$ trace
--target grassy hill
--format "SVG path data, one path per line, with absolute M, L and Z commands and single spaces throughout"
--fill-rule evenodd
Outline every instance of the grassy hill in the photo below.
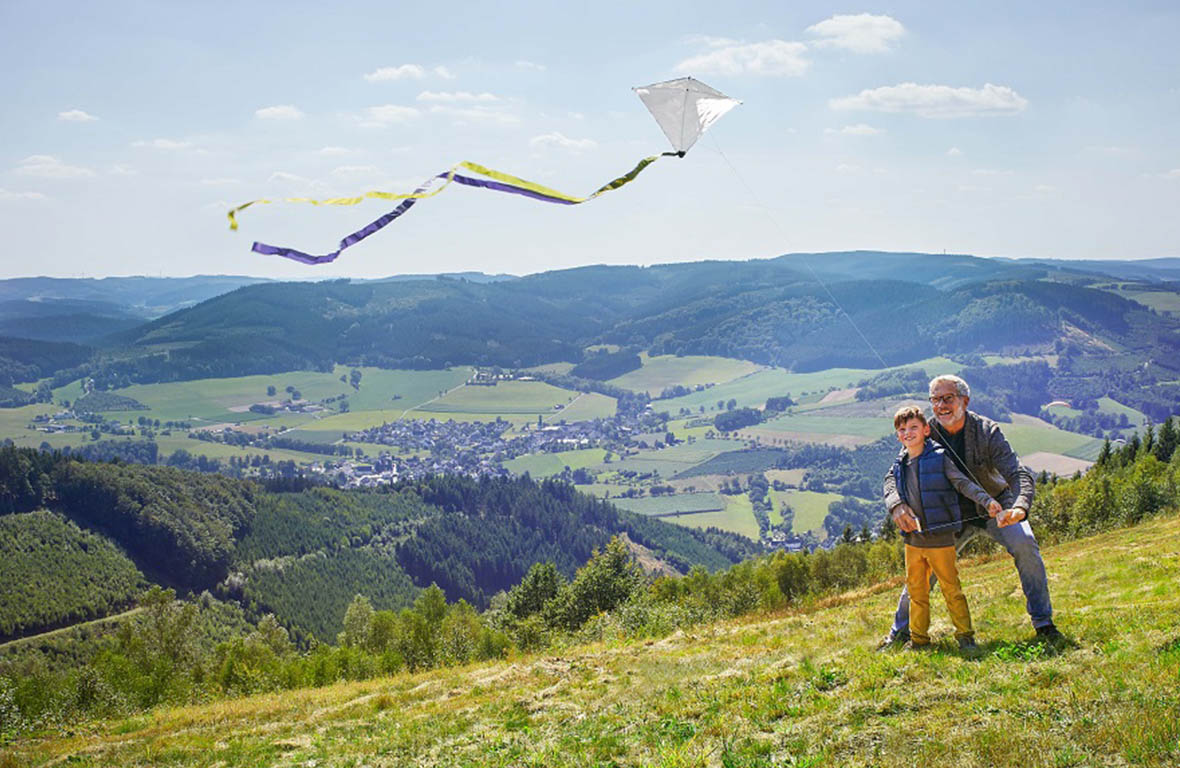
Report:
M 500 765 L 821 766 L 1003 765 L 1044 766 L 1128 765 L 1173 766 L 1180 762 L 1180 642 L 1175 585 L 1180 575 L 1180 517 L 1174 515 L 1045 549 L 1058 623 L 1071 641 L 1058 648 L 1033 642 L 1010 560 L 1002 555 L 965 565 L 962 576 L 984 650 L 978 659 L 963 658 L 954 648 L 943 606 L 934 607 L 935 651 L 873 653 L 874 642 L 886 629 L 898 586 L 895 581 L 796 610 L 707 625 L 657 639 L 621 641 L 604 621 L 599 642 L 509 660 L 172 709 L 127 719 L 64 725 L 8 745 L 0 766 L 60 764 L 210 766 Z

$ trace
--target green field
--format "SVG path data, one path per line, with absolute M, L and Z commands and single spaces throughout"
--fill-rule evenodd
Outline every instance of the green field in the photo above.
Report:
M 734 496 L 722 496 L 726 504 L 725 510 L 682 515 L 667 518 L 668 522 L 701 529 L 714 527 L 743 535 L 758 541 L 760 531 L 753 513 L 752 504 L 745 494 Z
M 1115 284 L 1106 286 L 1097 286 L 1122 297 L 1139 303 L 1161 313 L 1180 315 L 1180 291 L 1161 291 L 1139 290 L 1125 284 Z
M 561 473 L 567 466 L 574 470 L 600 464 L 606 452 L 603 448 L 590 448 L 553 453 L 533 454 L 524 455 L 504 462 L 504 468 L 517 475 L 528 473 L 534 478 L 547 477 Z
M 770 491 L 777 516 L 784 502 L 789 504 L 795 513 L 791 531 L 800 534 L 812 530 L 821 540 L 826 538 L 826 532 L 823 527 L 823 521 L 827 517 L 829 505 L 834 501 L 838 501 L 843 498 L 840 494 L 790 490 L 792 491 Z
M 636 392 L 644 391 L 655 398 L 667 387 L 679 385 L 691 388 L 698 385 L 717 384 L 734 380 L 760 370 L 764 367 L 748 361 L 708 356 L 678 356 L 668 355 L 649 357 L 644 353 L 640 356 L 643 363 L 641 368 L 610 380 L 611 384 Z
M 286 386 L 292 386 L 300 392 L 304 401 L 314 401 L 346 393 L 352 411 L 416 407 L 438 396 L 441 392 L 462 384 L 470 376 L 470 368 L 454 368 L 443 371 L 395 371 L 363 367 L 359 392 L 338 378 L 347 376 L 352 369 L 339 365 L 331 373 L 306 371 L 130 386 L 112 392 L 137 400 L 152 409 L 144 414 L 163 421 L 180 421 L 197 420 L 214 423 L 263 420 L 267 416 L 247 411 L 251 404 L 279 400 L 287 397 Z M 77 399 L 82 393 L 77 382 L 54 391 L 55 399 Z M 276 396 L 267 396 L 267 386 L 276 387 Z M 395 394 L 402 397 L 396 401 L 392 399 Z
M 605 418 L 615 415 L 617 408 L 617 399 L 597 393 L 579 393 L 572 402 L 560 410 L 554 411 L 545 417 L 545 421 L 558 421 L 563 420 L 569 423 Z
M 626 498 L 612 499 L 612 503 L 622 509 L 649 516 L 669 516 L 674 515 L 724 511 L 727 506 L 724 495 L 713 493 L 695 493 L 630 499 Z
M 887 418 L 828 417 L 818 414 L 807 414 L 801 415 L 787 414 L 749 429 L 758 433 L 774 434 L 781 433 L 796 433 L 822 435 L 850 435 L 874 440 L 894 432 L 892 422 Z
M 707 460 L 723 452 L 745 447 L 743 441 L 714 439 L 703 439 L 688 443 L 683 443 L 658 450 L 641 450 L 636 454 L 595 467 L 601 470 L 629 470 L 641 473 L 658 471 L 661 477 L 666 479 Z
M 435 413 L 478 414 L 549 414 L 554 412 L 556 406 L 564 406 L 575 398 L 578 394 L 538 381 L 504 381 L 495 386 L 464 386 L 449 392 L 429 404 L 428 410 Z
M 790 373 L 780 369 L 763 370 L 735 381 L 717 385 L 705 391 L 692 393 L 683 397 L 659 401 L 658 410 L 675 414 L 683 407 L 697 413 L 702 405 L 707 411 L 716 409 L 717 402 L 735 399 L 739 407 L 761 407 L 769 397 L 780 396 L 790 393 L 796 400 L 805 392 L 824 392 L 833 388 L 847 388 L 866 378 L 879 374 L 882 370 L 839 368 L 834 368 L 812 373 Z M 922 367 L 929 374 L 960 371 L 963 366 L 946 358 L 936 357 L 896 367 L 901 368 Z
M 1084 459 L 1078 452 L 1087 450 L 1094 445 L 1101 446 L 1103 441 L 1097 438 L 1066 431 L 1055 428 L 1018 424 L 1002 424 L 1003 431 L 1013 449 L 1019 454 L 1042 452 L 1057 453 Z

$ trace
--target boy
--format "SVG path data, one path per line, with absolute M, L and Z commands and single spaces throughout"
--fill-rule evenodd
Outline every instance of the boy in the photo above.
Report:
M 955 628 L 955 635 L 962 650 L 976 650 L 974 634 L 966 598 L 962 591 L 956 565 L 955 535 L 961 527 L 962 519 L 957 493 L 975 501 L 994 515 L 1002 512 L 1001 505 L 961 472 L 938 445 L 929 439 L 930 427 L 920 407 L 908 406 L 897 410 L 894 421 L 897 436 L 903 447 L 894 463 L 892 470 L 899 493 L 914 512 L 919 522 L 918 531 L 902 534 L 905 540 L 906 580 L 911 603 L 909 624 L 911 639 L 906 648 L 917 649 L 929 646 L 930 576 L 932 572 L 937 577 Z

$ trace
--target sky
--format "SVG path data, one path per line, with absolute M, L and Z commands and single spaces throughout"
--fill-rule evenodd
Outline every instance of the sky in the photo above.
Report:
M 231 274 L 300 279 L 473 271 L 521 274 L 593 264 L 647 264 L 859 249 L 1074 259 L 1137 259 L 1180 255 L 1180 5 L 1173 2 L 900 2 L 851 6 L 812 2 L 474 3 L 80 2 L 0 0 L 0 228 L 5 242 L 0 277 Z M 395 205 L 378 199 L 334 209 L 286 202 L 244 210 L 239 231 L 229 232 L 225 212 L 254 198 L 355 196 L 369 190 L 405 192 L 463 159 L 583 196 L 668 144 L 631 87 L 690 75 L 744 102 L 712 127 L 685 158 L 660 160 L 631 184 L 583 205 L 560 206 L 454 185 L 327 265 L 309 266 L 250 252 L 254 239 L 319 254 Z

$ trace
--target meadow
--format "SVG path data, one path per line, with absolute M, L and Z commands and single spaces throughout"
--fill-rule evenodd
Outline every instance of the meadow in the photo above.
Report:
M 770 494 L 773 504 L 772 522 L 781 522 L 781 507 L 787 503 L 795 513 L 791 529 L 793 533 L 802 534 L 811 530 L 821 541 L 827 537 L 822 521 L 827 517 L 829 505 L 835 501 L 840 501 L 843 497 L 839 494 L 797 490 L 777 491 L 771 490 Z
M 588 467 L 601 463 L 606 451 L 600 448 L 591 448 L 551 453 L 529 454 L 504 462 L 504 467 L 514 474 L 523 474 L 527 472 L 532 478 L 540 478 L 560 474 L 567 466 L 572 470 Z
M 618 498 L 611 501 L 619 508 L 645 515 L 656 516 L 682 515 L 684 514 L 721 511 L 727 508 L 725 497 L 716 493 L 694 493 L 663 496 L 635 498 Z M 676 522 L 673 518 L 668 522 Z
M 1123 765 L 1169 768 L 1180 763 L 1180 639 L 1174 619 L 1180 603 L 1173 586 L 1180 577 L 1180 519 L 1173 515 L 1130 528 L 1045 548 L 1058 624 L 1068 639 L 1056 646 L 1034 641 L 1007 556 L 965 561 L 962 578 L 982 648 L 976 657 L 957 652 L 942 605 L 932 611 L 933 650 L 923 653 L 872 650 L 892 614 L 900 579 L 819 602 L 636 639 L 623 639 L 607 621 L 599 636 L 581 644 L 492 662 L 174 708 L 128 717 L 53 726 L 7 745 L 6 766 L 91 765 L 257 768 L 264 766 L 578 766 L 629 765 L 770 768 L 774 766 L 945 766 L 949 768 L 1014 765 L 1042 768 Z
M 681 397 L 658 401 L 656 408 L 676 415 L 682 407 L 697 413 L 703 405 L 706 412 L 716 409 L 718 401 L 736 400 L 738 407 L 762 407 L 768 398 L 789 394 L 797 400 L 804 392 L 821 395 L 829 390 L 853 387 L 857 382 L 882 373 L 880 369 L 833 368 L 812 373 L 791 373 L 781 369 L 763 370 L 733 381 Z M 937 373 L 956 372 L 962 369 L 963 365 L 942 357 L 934 357 L 895 368 L 921 367 L 931 376 Z
M 732 381 L 761 370 L 765 367 L 748 361 L 712 356 L 682 356 L 666 355 L 651 357 L 645 352 L 640 355 L 642 363 L 641 368 L 610 380 L 611 384 L 636 392 L 646 392 L 655 398 L 666 388 L 676 385 L 692 388 L 701 385 L 717 384 Z

